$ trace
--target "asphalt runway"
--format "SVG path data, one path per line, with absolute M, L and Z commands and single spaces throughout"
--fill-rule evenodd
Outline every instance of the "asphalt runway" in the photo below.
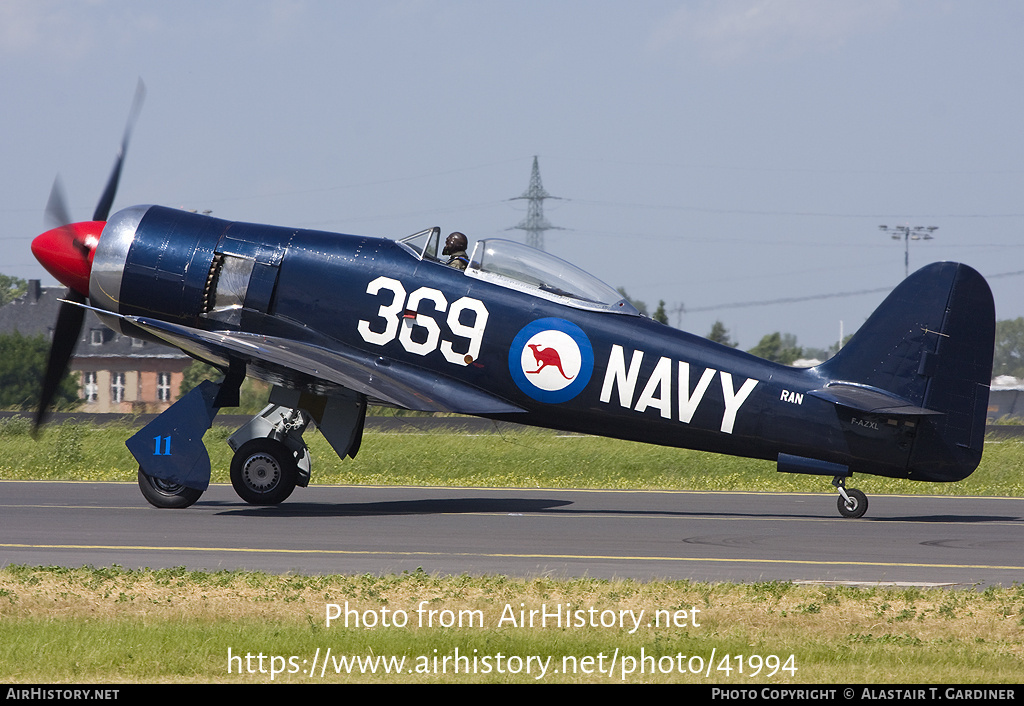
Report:
M 0 481 L 0 564 L 121 566 L 131 568 L 251 569 L 277 573 L 389 573 L 422 569 L 428 573 L 653 579 L 658 578 L 746 582 L 774 580 L 884 584 L 979 586 L 1024 582 L 1024 499 L 900 496 L 871 496 L 868 515 L 856 521 L 838 517 L 834 495 L 793 494 L 376 487 L 335 486 L 297 489 L 288 502 L 270 509 L 247 506 L 225 485 L 213 485 L 196 505 L 186 510 L 158 510 L 146 504 L 135 484 L 119 483 Z

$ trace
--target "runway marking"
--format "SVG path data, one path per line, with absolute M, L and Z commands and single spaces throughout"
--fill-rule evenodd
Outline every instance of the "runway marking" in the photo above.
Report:
M 36 504 L 0 504 L 0 508 L 22 509 L 26 508 L 43 509 L 75 509 L 98 510 L 140 510 L 149 511 L 153 508 L 149 506 L 111 505 L 77 505 L 55 504 L 47 504 L 40 503 Z
M 253 553 L 265 554 L 270 553 L 300 555 L 378 556 L 397 557 L 469 557 L 515 559 L 562 560 L 638 561 L 665 562 L 706 562 L 732 564 L 758 563 L 763 564 L 782 564 L 847 567 L 851 566 L 897 568 L 964 569 L 964 568 L 1015 571 L 1024 571 L 1024 566 L 882 562 L 801 560 L 797 559 L 741 559 L 686 557 L 548 554 L 521 554 L 462 552 L 410 552 L 355 550 L 254 548 L 222 547 L 170 547 L 137 545 L 47 545 L 2 543 L 0 548 L 15 549 L 112 550 L 119 551 L 196 552 Z

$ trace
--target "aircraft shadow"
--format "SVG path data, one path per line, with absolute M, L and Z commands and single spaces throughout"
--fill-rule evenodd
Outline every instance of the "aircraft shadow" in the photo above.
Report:
M 357 503 L 329 504 L 301 502 L 289 503 L 271 507 L 244 506 L 234 509 L 226 509 L 216 514 L 267 517 L 297 517 L 320 516 L 348 517 L 359 516 L 414 515 L 475 513 L 517 513 L 538 512 L 572 504 L 572 501 L 562 500 L 499 498 L 434 499 Z
M 574 501 L 531 498 L 447 498 L 356 503 L 329 504 L 306 502 L 290 502 L 275 506 L 252 506 L 229 502 L 211 501 L 200 501 L 200 505 L 212 506 L 221 505 L 224 509 L 216 514 L 261 517 L 337 517 L 479 513 L 501 513 L 506 514 L 544 512 L 563 514 L 669 516 L 678 517 L 770 517 L 789 518 L 809 516 L 775 512 L 718 512 L 702 510 L 660 510 L 568 508 Z M 854 522 L 988 523 L 1020 521 L 1021 517 L 973 515 L 912 515 L 908 516 L 873 517 L 867 516 Z M 848 521 L 825 513 L 822 517 L 840 522 Z
M 974 515 L 945 515 L 904 516 L 881 517 L 877 518 L 866 517 L 861 519 L 882 522 L 915 522 L 938 523 L 978 523 L 1001 522 L 1015 522 L 1023 520 L 1020 516 L 996 516 Z
M 365 516 L 449 514 L 470 513 L 499 513 L 506 514 L 523 513 L 574 514 L 582 515 L 686 517 L 789 518 L 796 516 L 784 513 L 712 512 L 701 510 L 655 510 L 596 508 L 567 508 L 574 502 L 562 500 L 488 498 L 438 499 L 332 504 L 301 502 L 290 502 L 275 506 L 251 506 L 238 503 L 215 501 L 201 502 L 196 505 L 219 506 L 226 508 L 216 514 L 260 517 Z

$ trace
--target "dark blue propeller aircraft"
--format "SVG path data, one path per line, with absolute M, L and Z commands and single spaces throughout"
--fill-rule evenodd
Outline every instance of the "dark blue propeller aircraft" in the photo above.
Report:
M 39 425 L 67 368 L 87 308 L 124 335 L 166 343 L 223 370 L 223 381 L 202 383 L 126 442 L 138 463 L 142 494 L 157 508 L 184 508 L 196 502 L 210 482 L 210 461 L 202 438 L 220 408 L 237 406 L 239 385 L 247 375 L 271 383 L 270 405 L 228 439 L 234 452 L 230 476 L 236 492 L 249 504 L 276 505 L 310 481 L 310 458 L 301 434 L 315 425 L 341 457 L 357 455 L 368 403 L 415 410 L 453 412 L 570 431 L 777 461 L 778 471 L 831 476 L 843 517 L 862 517 L 867 496 L 845 484 L 853 472 L 924 481 L 959 481 L 974 471 L 981 459 L 993 355 L 994 307 L 988 284 L 974 269 L 958 263 L 929 264 L 899 285 L 836 356 L 817 367 L 802 369 L 779 365 L 644 318 L 611 287 L 556 257 L 507 240 L 477 241 L 465 271 L 446 265 L 438 227 L 395 240 L 235 222 L 158 206 L 133 206 L 109 216 L 135 114 L 134 108 L 115 167 L 91 222 L 71 223 L 56 189 L 47 210 L 59 226 L 35 238 L 32 251 L 46 269 L 69 288 L 56 325 L 37 421 Z

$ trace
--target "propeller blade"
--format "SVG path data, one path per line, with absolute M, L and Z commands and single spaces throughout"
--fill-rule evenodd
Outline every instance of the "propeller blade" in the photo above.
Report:
M 71 218 L 67 209 L 65 192 L 59 174 L 54 181 L 46 207 L 45 214 L 45 222 L 51 229 L 61 227 L 71 223 Z
M 118 152 L 112 172 L 95 210 L 92 221 L 106 221 L 115 198 L 126 153 L 132 130 L 141 109 L 145 94 L 145 86 L 140 77 L 136 90 L 121 146 Z
M 85 309 L 72 303 L 64 302 L 60 307 L 51 345 L 46 369 L 43 377 L 40 400 L 34 424 L 36 432 L 43 422 L 58 389 L 68 370 L 69 362 L 83 326 Z M 85 297 L 69 289 L 65 298 L 70 302 L 85 303 Z
M 91 252 L 91 247 L 79 237 L 71 225 L 71 218 L 67 208 L 65 192 L 59 174 L 55 179 L 47 204 L 45 214 L 45 221 L 52 229 L 61 233 L 66 241 L 71 243 L 87 262 Z
M 91 223 L 72 224 L 59 176 L 55 181 L 46 207 L 46 218 L 54 227 L 33 241 L 33 251 L 51 273 L 60 272 L 67 283 L 75 284 L 75 289 L 69 289 L 60 307 L 41 388 L 39 405 L 35 419 L 35 431 L 41 426 L 66 374 L 84 323 L 85 308 L 75 305 L 86 303 L 91 266 L 90 256 L 99 236 L 99 229 L 107 219 L 116 194 L 131 134 L 140 112 L 145 95 L 145 86 L 140 77 L 136 90 L 119 151 L 111 174 L 96 207 Z M 81 254 L 81 261 L 70 255 L 71 247 Z

